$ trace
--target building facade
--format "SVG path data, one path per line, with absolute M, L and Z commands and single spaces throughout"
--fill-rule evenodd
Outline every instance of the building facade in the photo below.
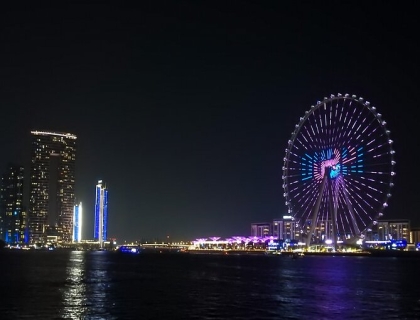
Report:
M 397 219 L 393 220 L 379 220 L 369 231 L 365 233 L 365 240 L 370 241 L 380 241 L 405 240 L 409 243 L 416 243 L 420 242 L 420 229 L 411 229 L 410 224 L 410 220 L 406 219 Z M 306 235 L 297 229 L 293 217 L 289 216 L 283 216 L 283 218 L 275 219 L 271 222 L 257 223 L 251 223 L 251 237 L 265 237 L 272 236 L 273 238 L 286 241 L 293 240 L 304 243 L 306 240 Z M 318 220 L 312 235 L 311 243 L 316 244 L 322 244 L 329 240 L 333 240 L 333 224 L 331 220 Z M 311 220 L 307 220 L 305 226 L 306 234 L 310 234 Z M 349 239 L 348 237 L 339 235 L 337 241 L 343 241 Z
M 271 222 L 255 223 L 251 223 L 251 236 L 264 237 L 271 236 L 276 239 L 287 241 L 294 240 L 301 242 L 304 242 L 306 238 L 303 234 L 300 233 L 292 216 L 284 216 L 281 218 L 275 219 Z M 323 242 L 328 239 L 332 239 L 332 224 L 331 220 L 325 221 L 318 220 L 314 230 L 312 242 L 319 243 Z M 311 224 L 311 220 L 307 220 L 306 225 L 307 233 L 309 233 L 310 228 Z
M 70 133 L 49 132 L 41 131 L 31 131 L 32 143 L 30 185 L 29 230 L 30 242 L 46 242 L 47 237 L 55 237 L 58 242 L 71 242 L 73 230 L 73 213 L 75 190 L 75 178 L 76 136 Z
M 94 239 L 100 243 L 102 247 L 102 242 L 107 240 L 108 215 L 108 190 L 105 184 L 100 179 L 96 186 L 95 212 L 94 229 Z
M 23 205 L 24 168 L 21 166 L 13 165 L 9 165 L 6 173 L 2 176 L 0 196 L 0 238 L 9 244 L 13 244 L 26 243 L 28 239 L 27 228 L 27 215 Z
M 271 236 L 272 234 L 272 228 L 270 223 L 262 222 L 264 223 L 252 223 L 251 226 L 251 236 L 254 237 L 262 237 Z
M 420 243 L 420 228 L 411 228 L 410 232 L 409 243 L 413 243 L 415 244 Z
M 393 220 L 378 220 L 377 225 L 373 226 L 371 231 L 366 234 L 366 240 L 378 241 L 401 240 L 406 240 L 410 243 L 410 220 L 406 219 L 397 219 Z
M 283 218 L 281 219 L 274 219 L 272 223 L 273 235 L 276 239 L 286 240 L 286 239 L 290 240 L 295 239 L 300 236 L 297 232 L 295 225 L 294 220 L 291 216 L 283 216 Z
M 75 205 L 74 207 L 73 218 L 73 242 L 81 242 L 82 238 L 82 228 L 83 216 L 82 203 L 80 202 L 81 203 Z

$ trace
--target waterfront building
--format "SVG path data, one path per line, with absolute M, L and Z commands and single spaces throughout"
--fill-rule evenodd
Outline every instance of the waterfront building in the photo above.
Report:
M 10 164 L 7 169 L 7 172 L 2 175 L 0 197 L 0 238 L 9 244 L 23 243 L 27 242 L 27 216 L 23 204 L 24 169 L 22 166 L 14 165 Z
M 105 184 L 100 179 L 96 186 L 95 214 L 94 225 L 94 239 L 100 242 L 101 248 L 103 243 L 103 242 L 107 240 L 107 233 L 108 211 L 108 190 Z
M 251 226 L 251 236 L 254 237 L 263 237 L 272 235 L 272 231 L 271 224 L 269 223 L 264 222 L 262 223 L 252 223 Z
M 296 230 L 294 220 L 292 216 L 283 216 L 283 218 L 281 219 L 274 219 L 272 223 L 272 228 L 273 232 L 272 234 L 276 239 L 287 240 L 297 239 L 299 237 L 299 233 L 296 233 Z
M 30 182 L 29 227 L 29 233 L 31 243 L 39 242 L 44 243 L 47 241 L 47 237 L 57 239 L 57 242 L 71 242 L 73 230 L 73 218 L 75 175 L 76 135 L 69 133 L 52 132 L 40 131 L 31 131 L 32 143 Z
M 406 219 L 402 219 L 398 220 L 379 220 L 377 226 L 378 241 L 391 240 L 403 240 L 401 239 L 409 240 L 410 228 L 410 221 Z
M 82 238 L 82 224 L 83 220 L 82 203 L 80 202 L 81 203 L 75 205 L 74 207 L 73 218 L 73 242 L 81 242 Z
M 310 231 L 312 222 L 309 218 L 306 222 L 302 233 L 298 232 L 300 228 L 296 225 L 292 216 L 282 216 L 284 217 L 275 219 L 270 223 L 251 223 L 251 237 L 257 237 L 264 238 L 271 237 L 278 240 L 288 242 L 292 241 L 299 243 L 305 243 Z M 369 241 L 378 241 L 382 242 L 394 240 L 404 240 L 410 243 L 416 243 L 420 242 L 420 229 L 410 229 L 410 220 L 406 219 L 383 220 L 381 219 L 370 229 L 364 235 L 364 240 Z M 332 241 L 333 237 L 333 224 L 332 220 L 318 220 L 312 234 L 311 244 L 324 244 Z M 351 234 L 338 234 L 337 239 L 340 243 L 347 240 L 351 239 Z
M 318 220 L 312 234 L 312 241 L 310 242 L 317 243 L 323 243 L 327 240 L 332 240 L 333 238 L 333 227 L 332 220 Z M 306 222 L 306 234 L 309 234 L 310 232 L 312 222 L 310 218 Z M 337 235 L 337 240 L 341 240 L 342 242 L 345 238 L 346 240 L 346 235 Z
M 382 219 L 377 221 L 376 225 L 372 226 L 372 227 L 366 234 L 365 240 L 370 241 L 379 241 L 402 240 L 406 240 L 407 242 L 411 242 L 412 235 L 410 225 L 410 220 L 406 219 L 382 220 Z
M 413 243 L 415 244 L 420 243 L 420 228 L 411 228 L 410 232 L 409 243 Z
M 296 224 L 293 217 L 288 215 L 281 218 L 274 219 L 271 223 L 251 223 L 251 237 L 264 237 L 271 236 L 276 239 L 287 241 L 294 240 L 301 242 L 305 241 L 304 235 L 299 232 L 299 229 Z M 329 239 L 332 239 L 332 220 L 318 220 L 314 229 L 312 242 L 318 243 L 322 243 Z M 310 232 L 311 220 L 307 220 L 305 229 L 307 230 L 307 235 Z

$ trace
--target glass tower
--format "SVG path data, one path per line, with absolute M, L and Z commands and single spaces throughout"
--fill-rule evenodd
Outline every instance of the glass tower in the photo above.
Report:
M 9 165 L 6 173 L 2 175 L 0 198 L 0 236 L 7 244 L 27 243 L 27 217 L 23 205 L 23 194 L 24 172 L 23 166 Z
M 76 136 L 72 134 L 67 133 L 36 131 L 31 131 L 32 145 L 30 183 L 29 234 L 31 242 L 45 242 L 48 236 L 52 236 L 59 242 L 72 242 L 75 172 Z
M 101 248 L 104 240 L 105 242 L 107 238 L 107 231 L 108 209 L 108 190 L 102 180 L 99 180 L 96 186 L 95 214 L 94 229 L 94 239 L 100 242 Z
M 75 205 L 74 207 L 73 220 L 73 242 L 79 242 L 83 239 L 81 237 L 82 225 L 82 221 L 83 217 L 82 212 L 82 203 L 80 202 L 80 203 Z

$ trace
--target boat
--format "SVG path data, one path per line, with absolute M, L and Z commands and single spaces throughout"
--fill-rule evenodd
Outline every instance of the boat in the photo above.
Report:
M 304 253 L 302 252 L 294 252 L 289 256 L 293 259 L 296 259 L 304 256 Z

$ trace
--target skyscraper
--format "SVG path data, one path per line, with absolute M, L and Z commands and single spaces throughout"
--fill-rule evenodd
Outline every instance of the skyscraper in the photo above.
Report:
M 13 165 L 9 165 L 6 173 L 2 175 L 0 198 L 0 236 L 5 242 L 10 244 L 27 242 L 27 217 L 23 205 L 23 194 L 24 172 L 24 168 L 21 166 Z
M 76 136 L 68 133 L 31 131 L 32 141 L 32 153 L 30 183 L 30 201 L 29 220 L 30 242 L 45 242 L 48 236 L 56 237 L 58 242 L 69 242 L 72 240 L 75 173 Z
M 108 209 L 108 190 L 102 180 L 99 180 L 96 186 L 95 214 L 94 229 L 94 239 L 100 242 L 101 248 L 103 243 L 107 238 L 107 231 Z
M 83 217 L 82 208 L 82 203 L 80 202 L 81 203 L 75 205 L 74 207 L 73 220 L 73 242 L 79 242 L 83 239 L 81 238 L 82 226 Z

